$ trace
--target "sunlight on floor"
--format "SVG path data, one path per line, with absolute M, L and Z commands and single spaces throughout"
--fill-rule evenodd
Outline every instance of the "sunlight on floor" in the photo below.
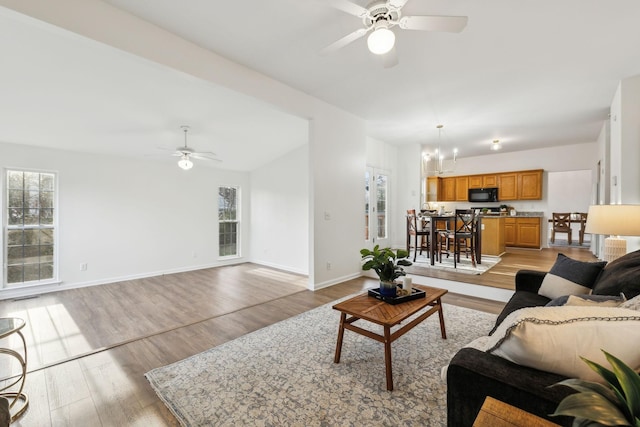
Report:
M 248 274 L 288 283 L 289 284 L 300 286 L 307 288 L 308 277 L 295 274 L 291 273 L 287 273 L 282 271 L 276 271 L 272 269 L 268 268 L 256 268 L 246 273 Z

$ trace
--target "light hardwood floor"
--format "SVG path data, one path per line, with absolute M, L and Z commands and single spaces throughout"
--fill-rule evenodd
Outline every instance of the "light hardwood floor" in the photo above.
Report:
M 182 359 L 263 327 L 376 285 L 373 279 L 359 278 L 313 292 L 304 289 L 305 277 L 252 264 L 242 264 L 52 293 L 29 299 L 0 301 L 0 317 L 20 317 L 28 321 L 24 331 L 28 344 L 28 373 L 25 389 L 30 398 L 30 408 L 13 426 L 173 426 L 178 423 L 152 390 L 144 376 L 147 371 Z M 451 273 L 445 277 L 438 271 L 437 277 L 455 280 L 468 280 L 488 286 L 513 286 L 513 276 L 519 268 L 548 270 L 555 260 L 558 250 L 509 252 L 499 266 L 503 274 L 475 276 Z M 443 302 L 496 313 L 501 310 L 503 303 L 448 293 Z M 576 259 L 594 259 L 587 250 L 561 250 Z M 15 373 L 16 366 L 4 366 L 0 367 L 0 379 Z M 9 344 L 17 346 L 17 340 Z

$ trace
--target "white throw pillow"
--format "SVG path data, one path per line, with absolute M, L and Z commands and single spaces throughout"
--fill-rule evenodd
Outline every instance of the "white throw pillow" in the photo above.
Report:
M 609 366 L 601 350 L 604 350 L 622 360 L 635 370 L 640 369 L 640 352 L 637 347 L 640 340 L 640 313 L 632 310 L 615 307 L 558 306 L 560 307 L 531 307 L 514 311 L 502 322 L 491 337 L 490 341 L 485 343 L 488 352 L 504 358 L 518 364 L 570 377 L 601 383 L 605 381 L 582 361 L 581 356 L 607 367 Z

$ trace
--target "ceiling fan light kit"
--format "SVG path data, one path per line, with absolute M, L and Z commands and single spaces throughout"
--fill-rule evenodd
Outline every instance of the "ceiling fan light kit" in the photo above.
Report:
M 379 21 L 375 26 L 375 30 L 370 34 L 367 40 L 368 49 L 374 54 L 379 55 L 387 54 L 394 46 L 395 42 L 395 33 L 388 28 L 388 24 L 384 21 Z
M 193 162 L 189 160 L 188 156 L 184 155 L 178 162 L 178 165 L 181 169 L 186 170 L 188 170 L 192 168 L 193 166 Z

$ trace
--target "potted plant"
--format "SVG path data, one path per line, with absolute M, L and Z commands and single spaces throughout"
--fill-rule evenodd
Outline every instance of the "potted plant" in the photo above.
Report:
M 567 379 L 554 385 L 565 385 L 579 392 L 563 398 L 552 416 L 562 415 L 575 417 L 573 427 L 620 426 L 627 426 L 640 427 L 640 376 L 622 361 L 603 350 L 607 360 L 614 370 L 612 371 L 596 363 L 583 358 L 581 359 L 586 363 L 608 383 L 609 387 L 602 384 L 578 379 Z
M 364 262 L 362 266 L 363 271 L 374 270 L 377 274 L 380 280 L 380 293 L 385 296 L 396 296 L 397 284 L 393 281 L 401 276 L 405 276 L 406 274 L 402 266 L 411 266 L 412 262 L 406 259 L 409 255 L 408 251 L 400 249 L 395 251 L 390 248 L 380 249 L 378 244 L 372 250 L 366 249 L 361 249 L 360 253 Z

